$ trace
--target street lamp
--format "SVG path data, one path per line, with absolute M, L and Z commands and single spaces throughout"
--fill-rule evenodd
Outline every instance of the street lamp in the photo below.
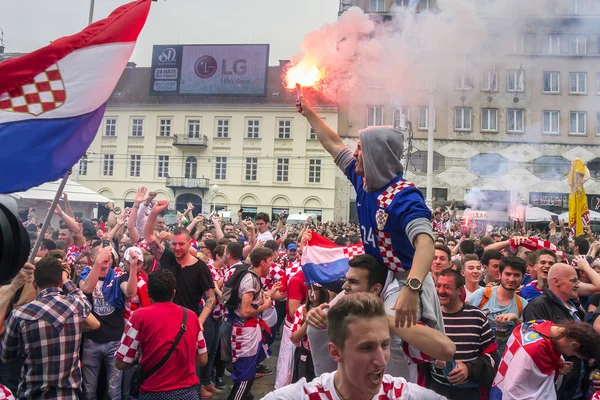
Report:
M 211 189 L 213 193 L 213 211 L 216 212 L 216 196 L 220 189 L 218 185 L 214 184 L 216 185 L 212 185 Z

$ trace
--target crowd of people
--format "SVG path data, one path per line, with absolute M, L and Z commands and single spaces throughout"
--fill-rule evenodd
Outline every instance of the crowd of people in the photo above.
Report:
M 226 375 L 231 376 L 230 400 L 253 399 L 253 381 L 275 372 L 275 386 L 265 399 L 391 400 L 396 399 L 600 399 L 600 276 L 599 243 L 591 231 L 576 237 L 552 221 L 544 232 L 508 231 L 456 222 L 455 208 L 429 210 L 418 188 L 403 179 L 401 133 L 385 126 L 361 130 L 358 148 L 352 153 L 301 97 L 296 107 L 308 120 L 321 143 L 356 188 L 359 224 L 327 223 L 309 220 L 297 227 L 286 223 L 284 213 L 275 222 L 265 213 L 257 213 L 252 220 L 224 221 L 218 214 L 202 215 L 190 203 L 175 226 L 166 226 L 164 217 L 169 201 L 155 201 L 156 193 L 140 187 L 130 208 L 118 215 L 110 203 L 107 221 L 76 219 L 66 197 L 53 211 L 61 220 L 60 226 L 45 232 L 34 264 L 26 264 L 9 284 L 0 287 L 0 321 L 3 328 L 0 346 L 0 391 L 7 397 L 57 399 L 208 399 L 221 396 L 226 387 Z M 302 262 L 317 234 L 331 241 L 329 247 L 350 249 L 344 277 L 318 282 Z M 276 370 L 272 371 L 263 362 L 279 340 Z M 32 219 L 24 223 L 32 241 L 38 240 L 40 224 Z

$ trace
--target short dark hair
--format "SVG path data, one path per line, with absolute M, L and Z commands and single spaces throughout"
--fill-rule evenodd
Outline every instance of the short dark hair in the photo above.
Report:
M 158 269 L 148 275 L 148 296 L 155 302 L 166 302 L 171 301 L 175 293 L 176 283 L 175 277 L 172 272 L 166 269 Z
M 342 350 L 349 333 L 348 326 L 353 321 L 378 317 L 387 318 L 383 301 L 378 297 L 371 293 L 366 293 L 353 293 L 343 296 L 343 298 L 330 308 L 327 316 L 328 324 L 328 340 L 333 343 Z
M 462 261 L 463 264 L 469 261 L 479 261 L 479 257 L 475 254 L 468 254 L 464 256 L 461 261 Z
M 493 232 L 490 236 L 490 237 L 495 238 L 502 238 L 502 235 L 500 233 L 496 232 L 494 234 Z
M 494 242 L 491 236 L 483 236 L 480 240 L 480 244 L 483 245 L 487 246 L 493 244 Z
M 466 240 L 465 240 L 459 244 L 459 248 L 463 254 L 474 254 L 475 252 L 475 245 L 473 241 L 468 239 Z
M 280 245 L 276 240 L 269 240 L 264 243 L 264 247 L 267 248 L 271 249 L 274 253 L 279 251 Z
M 222 257 L 223 257 L 226 247 L 226 246 L 222 244 L 218 244 L 211 252 L 212 257 L 215 261 L 217 256 Z
M 268 214 L 263 212 L 259 212 L 254 216 L 255 221 L 260 220 L 264 221 L 265 223 L 269 223 L 270 221 L 269 215 Z
M 63 266 L 59 258 L 51 256 L 45 256 L 35 264 L 34 279 L 36 286 L 40 289 L 44 289 L 52 287 L 60 287 L 62 282 Z
M 539 257 L 543 255 L 548 255 L 553 257 L 556 263 L 557 261 L 558 263 L 558 258 L 556 254 L 557 253 L 555 253 L 549 249 L 544 249 L 546 248 L 537 250 L 537 260 L 539 260 Z
M 178 227 L 174 229 L 172 234 L 173 236 L 178 235 L 185 235 L 189 238 L 191 237 L 190 234 L 190 233 L 186 228 L 182 227 Z
M 243 249 L 244 249 L 243 245 L 238 242 L 229 242 L 226 247 L 227 252 L 233 259 L 238 260 L 242 260 L 243 256 Z
M 65 251 L 67 250 L 67 246 L 66 242 L 65 242 L 61 240 L 57 240 L 55 241 L 56 249 L 59 250 Z
M 204 241 L 203 239 L 204 247 L 208 248 L 211 252 L 216 248 L 217 244 L 217 243 L 215 240 L 211 239 L 205 239 Z
M 360 236 L 358 235 L 350 235 L 349 238 L 350 243 L 354 245 L 355 244 L 360 244 L 362 241 Z
M 266 261 L 269 258 L 273 256 L 273 252 L 270 248 L 262 247 L 255 247 L 250 254 L 250 260 L 253 267 L 258 267 L 262 261 Z
M 524 260 L 518 257 L 511 256 L 509 257 L 504 257 L 501 261 L 499 266 L 500 274 L 502 274 L 505 268 L 508 267 L 520 271 L 524 277 L 526 270 L 526 264 Z
M 450 269 L 446 269 L 442 271 L 441 271 L 439 276 L 445 276 L 454 277 L 455 287 L 458 289 L 464 286 L 465 284 L 465 280 L 461 273 L 457 271 Z
M 585 255 L 588 253 L 590 245 L 585 235 L 581 235 L 574 238 L 574 247 L 579 247 L 579 254 Z
M 381 284 L 383 288 L 386 282 L 388 269 L 375 257 L 369 254 L 363 254 L 355 257 L 349 261 L 349 267 L 353 268 L 357 268 L 364 269 L 368 271 L 368 282 L 369 288 L 373 287 L 377 283 Z
M 501 252 L 496 250 L 489 250 L 484 252 L 482 259 L 481 258 L 482 265 L 489 265 L 489 261 L 493 259 L 494 260 L 502 260 L 503 256 Z
M 435 246 L 435 250 L 440 250 L 445 252 L 448 256 L 448 260 L 450 260 L 452 256 L 451 253 L 451 251 L 446 245 L 440 244 L 436 245 Z
M 42 238 L 41 247 L 39 247 L 43 250 L 47 250 L 49 251 L 57 249 L 55 248 L 57 247 L 55 242 L 49 239 L 44 238 L 43 240 Z
M 525 260 L 527 265 L 533 265 L 537 264 L 538 258 L 537 252 L 533 251 L 527 251 L 525 254 Z

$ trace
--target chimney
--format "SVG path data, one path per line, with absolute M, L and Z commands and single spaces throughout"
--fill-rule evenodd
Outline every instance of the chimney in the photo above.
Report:
M 290 64 L 290 60 L 279 60 L 279 65 L 280 67 L 284 67 L 289 64 Z
M 126 68 L 135 68 L 137 64 L 134 62 L 128 62 L 126 66 Z

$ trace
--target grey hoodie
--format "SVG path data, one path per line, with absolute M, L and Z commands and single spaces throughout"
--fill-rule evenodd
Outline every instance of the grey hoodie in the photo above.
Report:
M 403 150 L 403 143 L 404 137 L 402 133 L 390 126 L 377 126 L 364 129 L 359 132 L 359 137 L 361 142 L 364 165 L 365 190 L 370 192 L 379 190 L 403 172 L 403 167 L 401 161 Z

